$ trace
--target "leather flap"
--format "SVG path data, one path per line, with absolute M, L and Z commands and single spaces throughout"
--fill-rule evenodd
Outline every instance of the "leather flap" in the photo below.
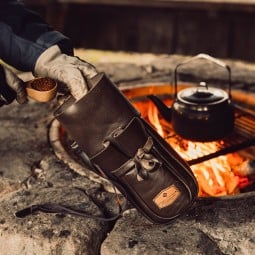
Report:
M 108 136 L 105 140 L 106 147 L 99 153 L 92 158 L 91 157 L 91 161 L 95 164 L 99 166 L 104 170 L 108 171 L 112 171 L 118 168 L 128 160 L 133 157 L 139 148 L 143 147 L 146 142 L 148 136 L 147 135 L 139 118 L 135 117 L 123 130 L 118 128 Z
M 71 99 L 64 103 L 55 113 L 56 117 L 72 137 L 79 145 L 84 152 L 90 157 L 91 157 L 101 151 L 104 147 L 103 143 L 106 137 L 110 135 L 112 131 L 120 127 L 123 128 L 127 125 L 134 116 L 139 116 L 139 114 L 132 105 L 112 82 L 102 73 L 97 76 L 97 84 L 93 84 L 94 86 L 85 96 L 78 101 L 75 102 Z

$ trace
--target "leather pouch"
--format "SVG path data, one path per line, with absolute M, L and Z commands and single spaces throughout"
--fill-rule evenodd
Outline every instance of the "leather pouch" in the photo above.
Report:
M 170 221 L 188 210 L 196 199 L 198 190 L 198 186 L 195 178 L 187 163 L 179 156 L 169 144 L 164 141 L 149 124 L 142 119 L 139 114 L 132 105 L 113 83 L 109 80 L 105 74 L 101 73 L 91 80 L 92 89 L 83 98 L 76 102 L 72 98 L 64 103 L 55 113 L 56 117 L 74 140 L 88 157 L 93 168 L 92 170 L 102 174 L 106 178 L 117 186 L 118 189 L 131 203 L 137 209 L 152 222 L 157 223 L 165 223 Z

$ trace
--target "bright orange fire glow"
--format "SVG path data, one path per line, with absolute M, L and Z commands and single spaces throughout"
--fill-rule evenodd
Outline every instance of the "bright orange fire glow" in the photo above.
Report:
M 197 180 L 199 187 L 199 196 L 221 196 L 239 193 L 239 187 L 248 182 L 248 178 L 235 175 L 234 169 L 246 160 L 237 153 L 232 153 L 208 160 L 198 164 L 190 166 Z M 140 101 L 132 103 L 139 110 L 143 118 L 147 120 L 157 131 L 178 153 L 181 157 L 188 161 L 189 160 L 201 157 L 209 150 L 215 152 L 222 141 L 201 143 L 199 142 L 193 142 L 182 139 L 174 134 L 171 124 L 162 119 L 155 105 L 149 101 Z

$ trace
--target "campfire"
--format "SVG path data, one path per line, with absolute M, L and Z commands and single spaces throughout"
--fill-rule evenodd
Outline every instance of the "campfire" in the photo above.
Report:
M 183 158 L 189 163 L 194 174 L 197 179 L 199 187 L 199 197 L 212 196 L 222 196 L 238 194 L 245 188 L 253 184 L 254 178 L 255 166 L 251 165 L 255 162 L 249 158 L 240 154 L 237 149 L 248 146 L 250 141 L 246 135 L 235 132 L 225 139 L 209 142 L 195 142 L 186 140 L 175 134 L 171 124 L 162 117 L 157 108 L 150 100 L 139 98 L 141 99 L 134 98 L 134 90 L 131 94 L 128 89 L 125 94 L 130 98 L 133 105 L 141 114 L 144 119 L 153 126 L 156 130 L 176 151 Z M 164 104 L 171 106 L 172 102 L 172 99 L 164 99 Z M 254 127 L 255 121 L 254 119 L 248 121 L 253 123 L 243 124 L 247 126 L 251 125 L 251 129 Z M 237 121 L 242 122 L 239 111 L 236 114 Z M 248 129 L 248 137 L 250 136 L 254 137 L 252 133 Z M 139 87 L 138 94 L 143 90 Z M 242 127 L 242 131 L 247 128 Z M 251 143 L 254 143 L 253 138 Z

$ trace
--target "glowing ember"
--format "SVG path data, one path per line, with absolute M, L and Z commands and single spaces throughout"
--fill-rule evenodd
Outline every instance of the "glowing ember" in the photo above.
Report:
M 232 153 L 226 155 L 217 157 L 192 166 L 190 166 L 198 182 L 199 188 L 199 196 L 220 196 L 239 193 L 239 189 L 247 185 L 249 181 L 247 177 L 243 176 L 238 176 L 235 171 L 246 159 L 241 157 L 238 153 Z M 205 155 L 205 152 L 216 152 L 220 146 L 225 141 L 208 142 L 204 143 L 187 141 L 177 136 L 174 132 L 170 123 L 166 122 L 159 114 L 158 110 L 152 102 L 148 101 L 141 101 L 137 102 L 133 102 L 133 104 L 140 112 L 143 118 L 148 121 L 167 142 L 179 153 L 181 157 L 188 161 L 192 159 L 201 157 Z M 171 101 L 165 101 L 166 104 L 170 105 Z

